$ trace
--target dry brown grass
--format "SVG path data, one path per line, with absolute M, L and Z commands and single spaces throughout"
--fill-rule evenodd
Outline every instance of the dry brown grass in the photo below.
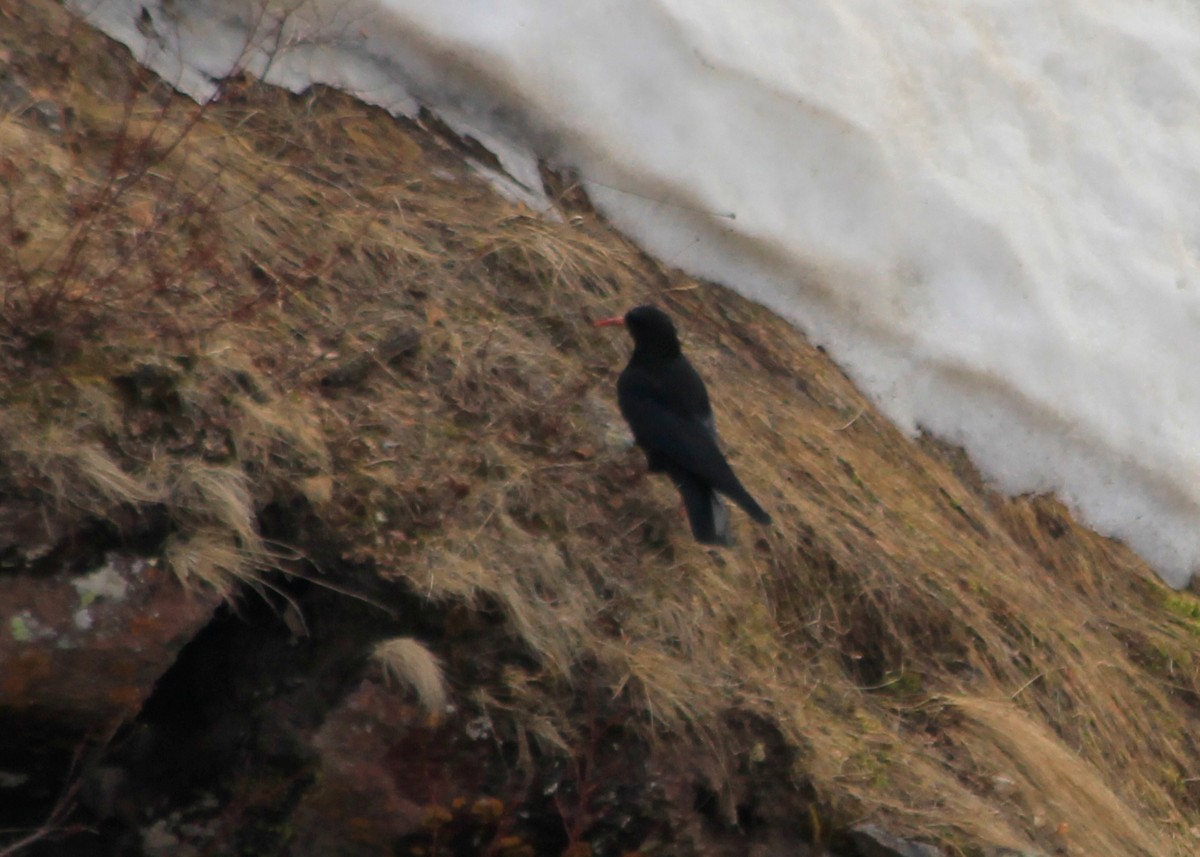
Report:
M 1125 549 L 1082 530 L 1050 499 L 994 497 L 953 450 L 903 437 L 882 420 L 829 360 L 779 319 L 719 288 L 691 282 L 648 261 L 584 208 L 553 224 L 500 200 L 470 174 L 451 142 L 324 91 L 300 98 L 247 86 L 208 111 L 144 184 L 114 202 L 66 289 L 69 324 L 39 353 L 35 325 L 9 326 L 3 459 L 16 483 L 102 515 L 109 505 L 166 502 L 183 528 L 166 550 L 180 575 L 223 587 L 270 561 L 255 532 L 254 510 L 280 492 L 310 485 L 324 516 L 356 552 L 433 601 L 496 610 L 535 666 L 506 665 L 492 684 L 455 690 L 516 720 L 535 746 L 567 753 L 584 729 L 574 702 L 584 683 L 625 704 L 648 737 L 696 747 L 698 772 L 737 767 L 725 715 L 748 711 L 776 725 L 796 757 L 796 778 L 810 780 L 842 820 L 867 817 L 952 846 L 989 842 L 1100 855 L 1195 854 L 1198 669 L 1196 619 Z M 713 389 L 721 432 L 738 471 L 777 522 L 762 530 L 735 513 L 738 547 L 717 553 L 692 544 L 665 481 L 646 477 L 613 404 L 613 383 L 629 349 L 623 336 L 592 330 L 586 322 L 653 299 L 677 317 L 689 352 Z M 14 110 L 0 119 L 0 146 L 23 165 L 10 183 L 32 237 L 19 262 L 30 271 L 73 226 L 70 187 L 100 183 L 128 73 L 90 33 L 74 32 L 73 62 L 47 70 L 79 127 L 59 135 Z M 377 367 L 355 388 L 321 392 L 319 378 L 336 364 L 379 343 L 399 324 L 422 332 L 417 355 Z M 113 403 L 106 380 L 142 364 L 169 368 L 171 394 L 134 407 Z M 200 232 L 165 227 L 181 187 L 213 199 Z M 125 261 L 129 276 L 105 278 L 121 248 L 107 239 L 144 228 L 162 235 Z M 440 700 L 430 661 L 404 656 L 399 671 L 429 706 Z M 3 39 L 15 68 L 32 77 L 51 38 Z M 61 10 L 37 0 L 20 9 L 49 34 L 64 33 Z M 148 108 L 146 121 L 181 130 L 194 114 L 184 105 Z M 176 270 L 200 246 L 208 256 L 156 289 L 155 266 Z M 14 0 L 0 0 L 4 25 L 18 20 Z
M 439 718 L 444 712 L 448 698 L 445 678 L 439 661 L 424 644 L 412 638 L 403 637 L 386 640 L 374 646 L 373 657 L 382 667 L 388 680 L 412 689 L 430 717 Z

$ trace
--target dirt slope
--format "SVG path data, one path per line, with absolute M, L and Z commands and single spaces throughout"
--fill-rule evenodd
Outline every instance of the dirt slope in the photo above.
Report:
M 899 435 L 801 333 L 732 293 L 649 261 L 596 217 L 568 177 L 546 172 L 561 218 L 542 218 L 497 196 L 469 165 L 474 149 L 429 122 L 402 122 L 324 89 L 294 97 L 237 79 L 206 109 L 177 97 L 49 0 L 0 0 L 0 610 L 5 614 L 0 645 L 0 803 L 12 850 L 42 853 L 868 854 L 848 831 L 866 821 L 955 854 L 1058 853 L 1081 855 L 1191 855 L 1200 850 L 1200 777 L 1197 773 L 1200 601 L 1165 588 L 1129 551 L 1078 526 L 1054 499 L 996 497 L 955 449 Z M 647 475 L 615 409 L 614 381 L 629 352 L 626 337 L 588 322 L 652 300 L 670 311 L 711 390 L 729 458 L 776 523 L 760 529 L 734 510 L 737 547 L 713 552 L 692 544 L 671 487 Z

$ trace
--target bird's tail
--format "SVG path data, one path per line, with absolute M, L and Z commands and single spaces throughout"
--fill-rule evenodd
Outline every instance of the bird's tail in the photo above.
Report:
M 761 524 L 770 524 L 772 520 L 770 514 L 765 511 L 749 493 L 733 473 L 730 468 L 726 479 L 717 485 L 717 489 L 739 505 L 752 519 Z
M 728 546 L 733 544 L 728 510 L 720 495 L 715 492 L 708 484 L 687 473 L 677 473 L 671 475 L 682 497 L 693 535 L 697 542 L 705 544 Z
M 761 524 L 770 524 L 772 521 L 770 514 L 766 512 L 743 487 L 739 493 L 729 494 L 730 498 L 734 501 L 749 514 L 752 519 Z

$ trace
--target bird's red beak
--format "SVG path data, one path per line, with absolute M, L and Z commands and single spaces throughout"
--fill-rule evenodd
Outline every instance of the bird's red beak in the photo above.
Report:
M 623 316 L 616 316 L 614 317 L 601 319 L 594 322 L 593 324 L 595 327 L 599 327 L 617 325 L 624 325 L 625 321 Z

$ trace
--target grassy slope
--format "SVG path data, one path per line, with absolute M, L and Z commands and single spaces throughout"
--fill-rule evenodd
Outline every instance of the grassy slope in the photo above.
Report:
M 0 381 L 7 503 L 40 508 L 46 526 L 63 533 L 89 514 L 121 519 L 133 505 L 165 501 L 179 527 L 166 556 L 187 584 L 229 587 L 265 562 L 252 511 L 283 490 L 302 490 L 353 552 L 441 600 L 496 603 L 537 664 L 507 670 L 500 685 L 455 690 L 515 711 L 543 746 L 570 745 L 581 726 L 570 715 L 579 674 L 629 700 L 645 730 L 671 746 L 699 744 L 716 779 L 741 749 L 725 727 L 729 711 L 751 712 L 776 724 L 796 753 L 796 780 L 809 780 L 841 818 L 868 816 L 945 843 L 1031 843 L 1094 855 L 1195 853 L 1198 659 L 1195 601 L 1166 591 L 1126 549 L 1082 529 L 1051 499 L 995 497 L 954 450 L 905 438 L 879 417 L 830 360 L 792 328 L 730 292 L 660 267 L 614 234 L 572 194 L 564 194 L 565 223 L 548 222 L 497 197 L 473 175 L 452 141 L 325 91 L 298 97 L 234 82 L 220 103 L 202 111 L 136 77 L 124 54 L 45 0 L 0 0 L 0 57 L 27 85 L 0 112 L 0 174 L 5 192 Z M 759 531 L 737 512 L 738 548 L 708 553 L 690 542 L 669 486 L 644 476 L 639 454 L 623 445 L 612 385 L 628 350 L 624 336 L 590 329 L 587 320 L 653 299 L 677 317 L 688 349 L 716 395 L 717 416 L 734 465 L 777 522 Z M 407 328 L 421 332 L 420 353 L 341 390 L 320 387 L 329 369 Z M 111 380 L 121 375 L 144 407 L 131 408 Z

